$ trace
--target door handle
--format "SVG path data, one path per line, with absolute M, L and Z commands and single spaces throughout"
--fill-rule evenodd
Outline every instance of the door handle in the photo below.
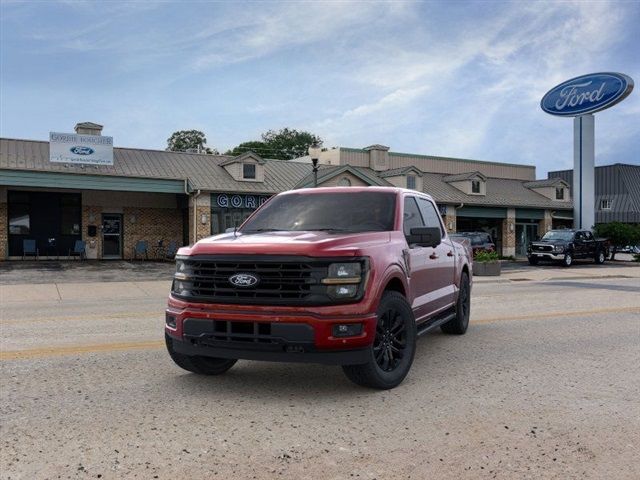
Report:
M 455 256 L 454 255 L 453 251 L 449 251 L 447 254 L 447 256 L 451 257 Z
M 431 259 L 436 259 L 440 257 L 434 252 L 428 257 Z

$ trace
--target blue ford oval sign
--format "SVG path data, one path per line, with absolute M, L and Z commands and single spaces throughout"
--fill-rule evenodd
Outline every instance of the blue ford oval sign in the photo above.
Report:
M 75 146 L 71 148 L 70 149 L 71 153 L 78 155 L 90 155 L 94 153 L 95 151 L 91 147 L 85 146 Z
M 634 83 L 632 79 L 625 74 L 607 72 L 579 76 L 564 82 L 547 92 L 541 100 L 541 108 L 547 113 L 559 116 L 577 116 L 596 112 L 610 107 L 621 101 L 629 95 L 633 89 Z

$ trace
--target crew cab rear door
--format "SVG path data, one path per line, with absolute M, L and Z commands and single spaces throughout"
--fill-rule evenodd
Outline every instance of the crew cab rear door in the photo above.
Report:
M 431 274 L 435 276 L 434 284 L 436 289 L 432 294 L 434 298 L 431 314 L 448 307 L 455 302 L 455 281 L 456 273 L 455 254 L 454 247 L 451 240 L 446 235 L 446 231 L 435 204 L 428 199 L 423 197 L 418 197 L 418 202 L 426 227 L 440 228 L 442 239 L 441 243 L 435 248 L 431 248 L 432 252 L 429 259 L 434 259 L 436 265 Z
M 445 274 L 443 279 L 443 274 L 439 260 L 447 255 L 441 244 L 437 247 L 407 246 L 406 253 L 408 258 L 409 276 L 409 287 L 411 292 L 412 306 L 416 320 L 419 323 L 440 310 L 446 301 L 443 297 L 442 287 L 444 283 L 453 284 L 452 280 Z M 418 227 L 433 226 L 433 222 L 426 223 L 421 209 L 418 204 L 422 199 L 407 194 L 404 199 L 403 229 L 405 236 L 409 235 L 412 228 Z

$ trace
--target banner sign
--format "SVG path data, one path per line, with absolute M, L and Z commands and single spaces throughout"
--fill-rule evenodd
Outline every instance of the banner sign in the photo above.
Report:
M 625 74 L 607 72 L 584 75 L 568 80 L 555 87 L 545 94 L 541 101 L 541 108 L 547 113 L 558 116 L 576 116 L 593 113 L 610 107 L 620 102 L 630 94 L 634 86 L 633 80 Z
M 113 137 L 93 135 L 83 135 L 63 133 L 50 132 L 49 149 L 49 154 L 50 162 L 59 163 L 100 165 L 113 165 Z
M 222 208 L 237 208 L 256 209 L 267 201 L 271 197 L 267 196 L 242 194 L 217 194 L 215 199 L 214 206 Z

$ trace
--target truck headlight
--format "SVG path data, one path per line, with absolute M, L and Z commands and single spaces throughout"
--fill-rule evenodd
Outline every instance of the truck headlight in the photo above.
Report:
M 334 263 L 329 265 L 327 278 L 323 279 L 322 283 L 330 285 L 355 284 L 360 283 L 362 270 L 360 263 L 356 262 L 350 263 Z
M 360 262 L 350 262 L 348 263 L 334 263 L 329 265 L 327 278 L 322 279 L 322 283 L 328 286 L 327 293 L 331 298 L 338 299 L 354 298 L 358 293 L 359 286 L 362 280 L 362 267 Z
M 565 248 L 563 245 L 558 245 L 554 247 L 556 252 L 564 252 Z

